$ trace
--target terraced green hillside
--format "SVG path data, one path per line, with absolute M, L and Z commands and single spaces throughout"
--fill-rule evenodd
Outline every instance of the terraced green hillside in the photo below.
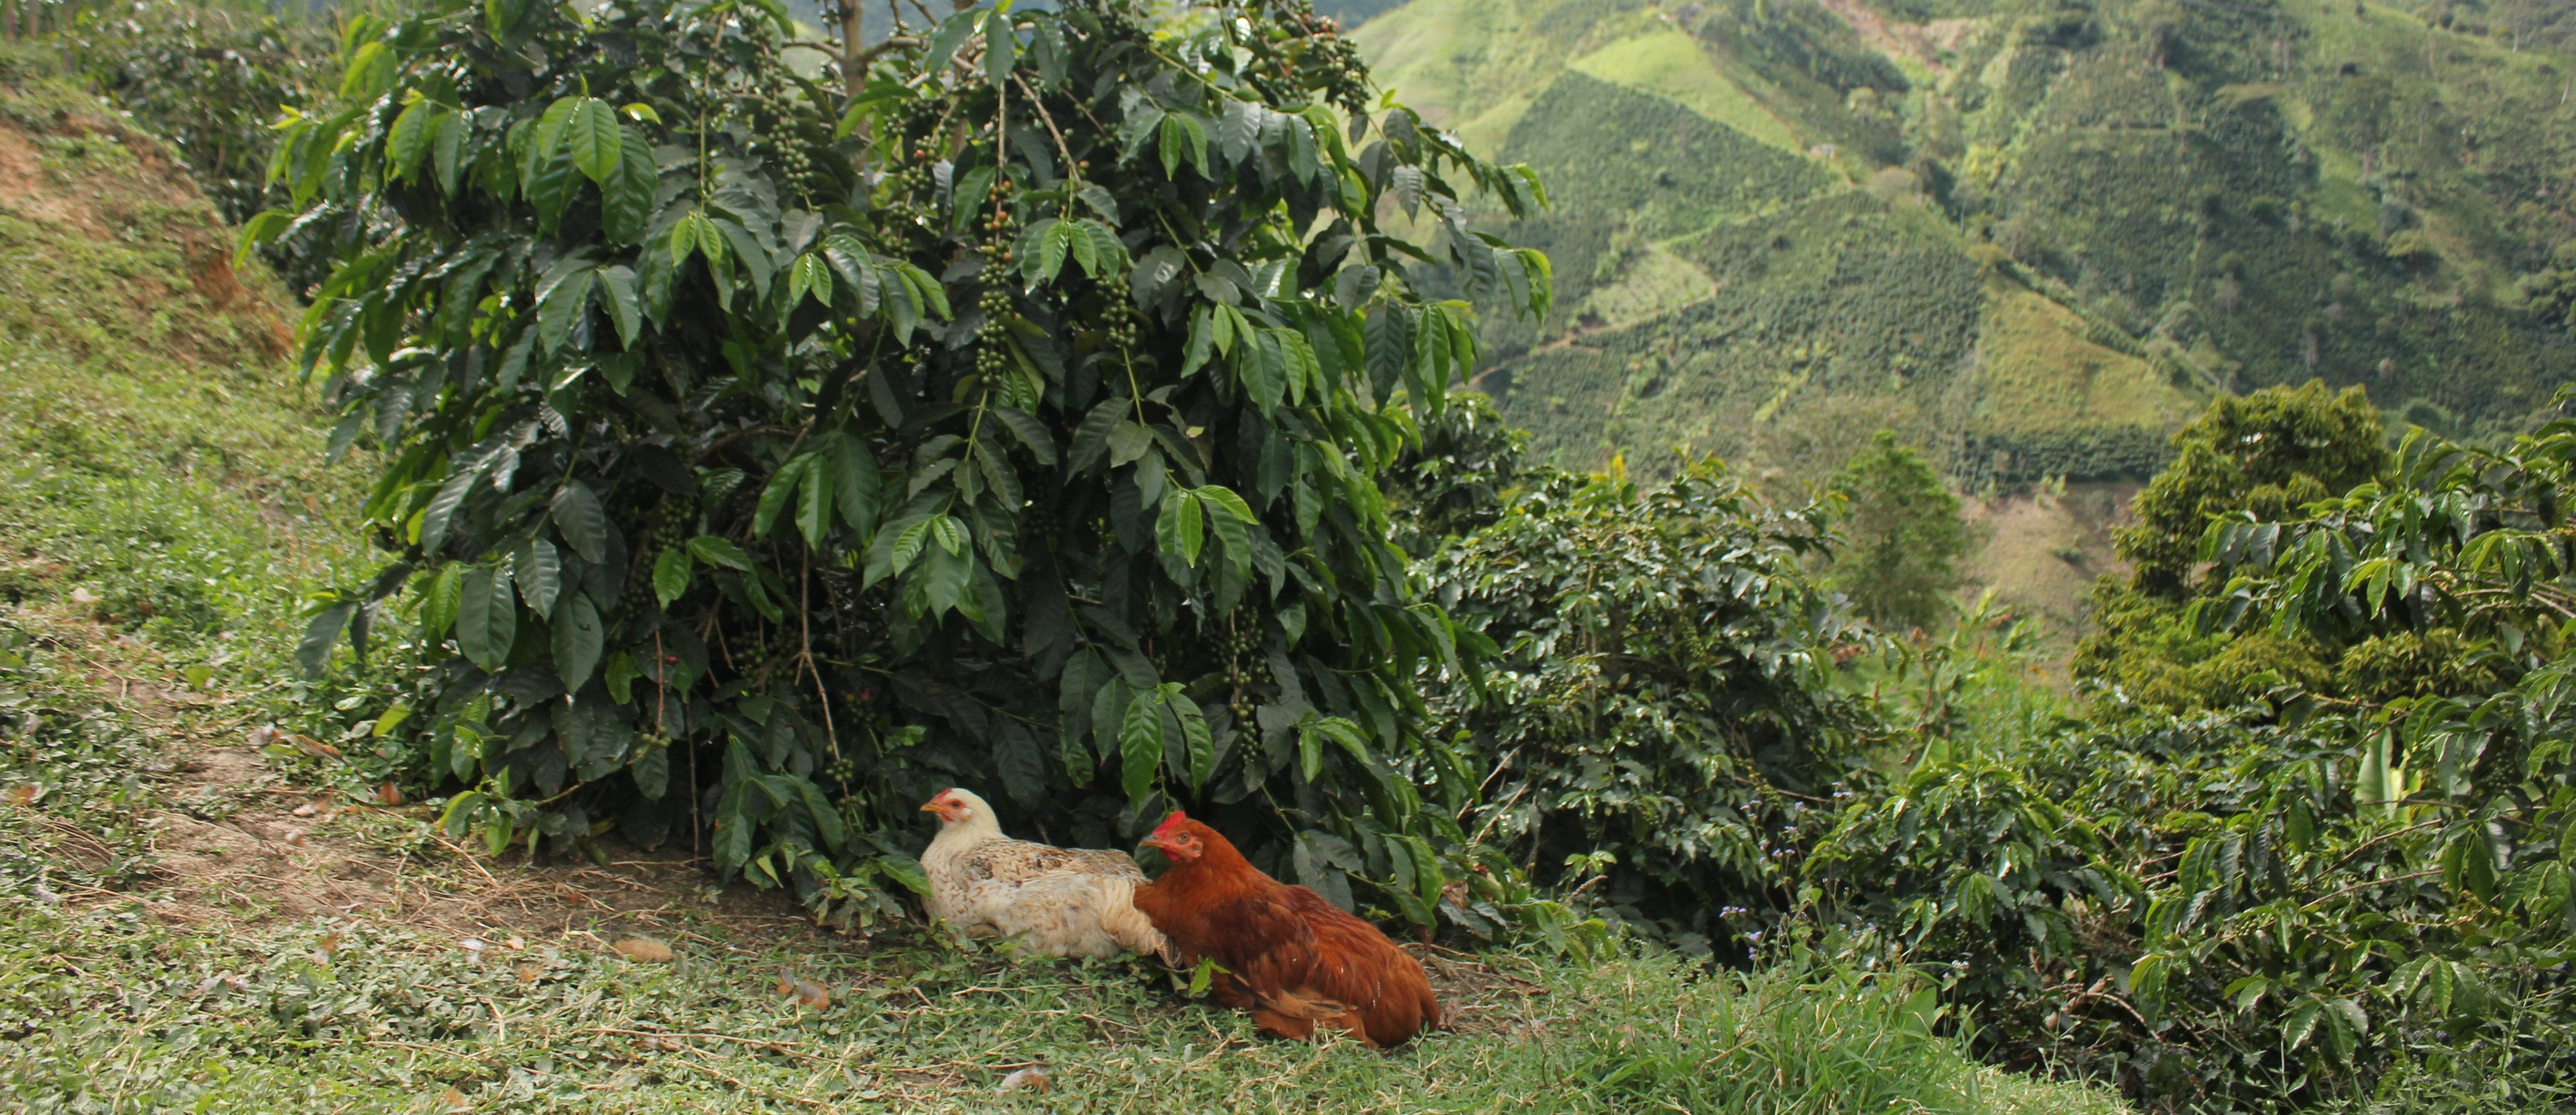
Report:
M 2165 436 L 2211 394 L 2315 378 L 2364 386 L 2392 416 L 2460 437 L 2494 437 L 2523 427 L 2576 368 L 2564 316 L 2576 299 L 2576 63 L 2553 7 L 2514 0 L 2393 6 L 2326 0 L 1412 0 L 1354 29 L 1382 81 L 1481 148 L 1541 169 L 1557 207 L 1523 234 L 1555 257 L 1560 306 L 1547 322 L 1494 324 L 1497 362 L 1481 379 L 1511 417 L 1572 466 L 1624 453 L 1632 470 L 1661 473 L 1674 446 L 1717 452 L 1781 479 L 1814 479 L 1882 424 L 1932 450 L 1963 483 L 2141 479 L 2160 461 Z

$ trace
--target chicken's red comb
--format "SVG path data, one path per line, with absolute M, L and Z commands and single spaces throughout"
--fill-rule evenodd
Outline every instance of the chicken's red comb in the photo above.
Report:
M 1188 819 L 1183 811 L 1174 810 L 1159 824 L 1153 835 L 1158 838 L 1167 835 Z

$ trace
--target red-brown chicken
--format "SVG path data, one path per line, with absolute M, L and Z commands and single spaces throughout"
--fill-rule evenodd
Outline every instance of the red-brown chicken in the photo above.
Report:
M 1439 1007 L 1421 965 L 1372 925 L 1337 908 L 1307 887 L 1283 885 L 1251 866 L 1221 834 L 1175 810 L 1146 841 L 1169 857 L 1172 869 L 1134 895 L 1133 902 L 1176 947 L 1186 965 L 1211 957 L 1228 972 L 1213 983 L 1212 996 L 1227 1006 L 1250 1010 L 1262 1032 L 1293 1039 L 1310 1039 L 1319 1026 L 1345 1031 L 1374 1047 L 1398 1046 L 1439 1021 Z

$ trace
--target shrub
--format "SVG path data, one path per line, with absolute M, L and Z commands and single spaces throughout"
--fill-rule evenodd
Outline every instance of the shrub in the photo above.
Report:
M 1823 818 L 1811 807 L 1862 753 L 1869 727 L 1859 708 L 1831 693 L 1834 644 L 1861 635 L 1804 568 L 1825 546 L 1823 507 L 1773 511 L 1717 463 L 1704 461 L 1652 492 L 1621 477 L 1541 477 L 1491 525 L 1426 561 L 1422 575 L 1465 627 L 1500 648 L 1480 690 L 1457 684 L 1441 690 L 1440 708 L 1489 771 L 1471 817 L 1477 830 L 1547 881 L 1569 888 L 1595 884 L 1612 907 L 1643 929 L 1692 949 L 1724 942 L 1789 903 L 1788 855 L 1798 827 Z
M 749 0 L 570 8 L 438 0 L 397 24 L 353 20 L 341 101 L 288 127 L 275 165 L 302 212 L 261 214 L 254 238 L 315 222 L 380 222 L 382 236 L 347 240 L 304 322 L 304 358 L 343 415 L 332 446 L 381 440 L 387 462 L 366 513 L 400 560 L 318 612 L 307 648 L 316 665 L 344 628 L 359 647 L 406 584 L 425 638 L 450 647 L 437 700 L 411 714 L 434 767 L 459 781 L 445 823 L 503 848 L 573 850 L 613 826 L 644 843 L 709 832 L 718 866 L 864 911 L 883 879 L 918 879 L 904 855 L 917 801 L 951 783 L 988 789 L 1017 831 L 1095 845 L 1130 837 L 1172 804 L 1209 810 L 1267 865 L 1351 903 L 1346 873 L 1364 874 L 1382 904 L 1427 923 L 1461 852 L 1454 817 L 1475 787 L 1447 743 L 1421 735 L 1416 665 L 1460 670 L 1460 629 L 1406 581 L 1376 479 L 1474 356 L 1465 310 L 1421 301 L 1392 265 L 1399 253 L 1430 255 L 1528 311 L 1546 306 L 1545 262 L 1465 227 L 1452 177 L 1523 210 L 1535 180 L 1473 159 L 1404 108 L 1374 109 L 1350 51 L 1294 0 L 1159 18 L 1132 0 L 1097 0 L 1047 12 L 965 11 L 879 61 L 847 101 L 787 68 L 785 17 Z M 1399 207 L 1438 231 L 1428 246 L 1393 241 L 1375 220 Z

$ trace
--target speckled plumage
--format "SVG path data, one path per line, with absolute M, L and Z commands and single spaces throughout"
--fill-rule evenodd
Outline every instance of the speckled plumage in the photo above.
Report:
M 943 828 L 921 860 L 931 886 L 929 911 L 969 937 L 1018 936 L 1031 951 L 1062 957 L 1112 957 L 1124 952 L 1167 954 L 1170 943 L 1132 903 L 1134 892 L 1146 879 L 1130 855 L 1112 850 L 1065 849 L 1003 837 L 986 801 L 968 791 L 952 789 L 941 797 L 954 799 L 965 810 L 962 819 L 943 819 Z

